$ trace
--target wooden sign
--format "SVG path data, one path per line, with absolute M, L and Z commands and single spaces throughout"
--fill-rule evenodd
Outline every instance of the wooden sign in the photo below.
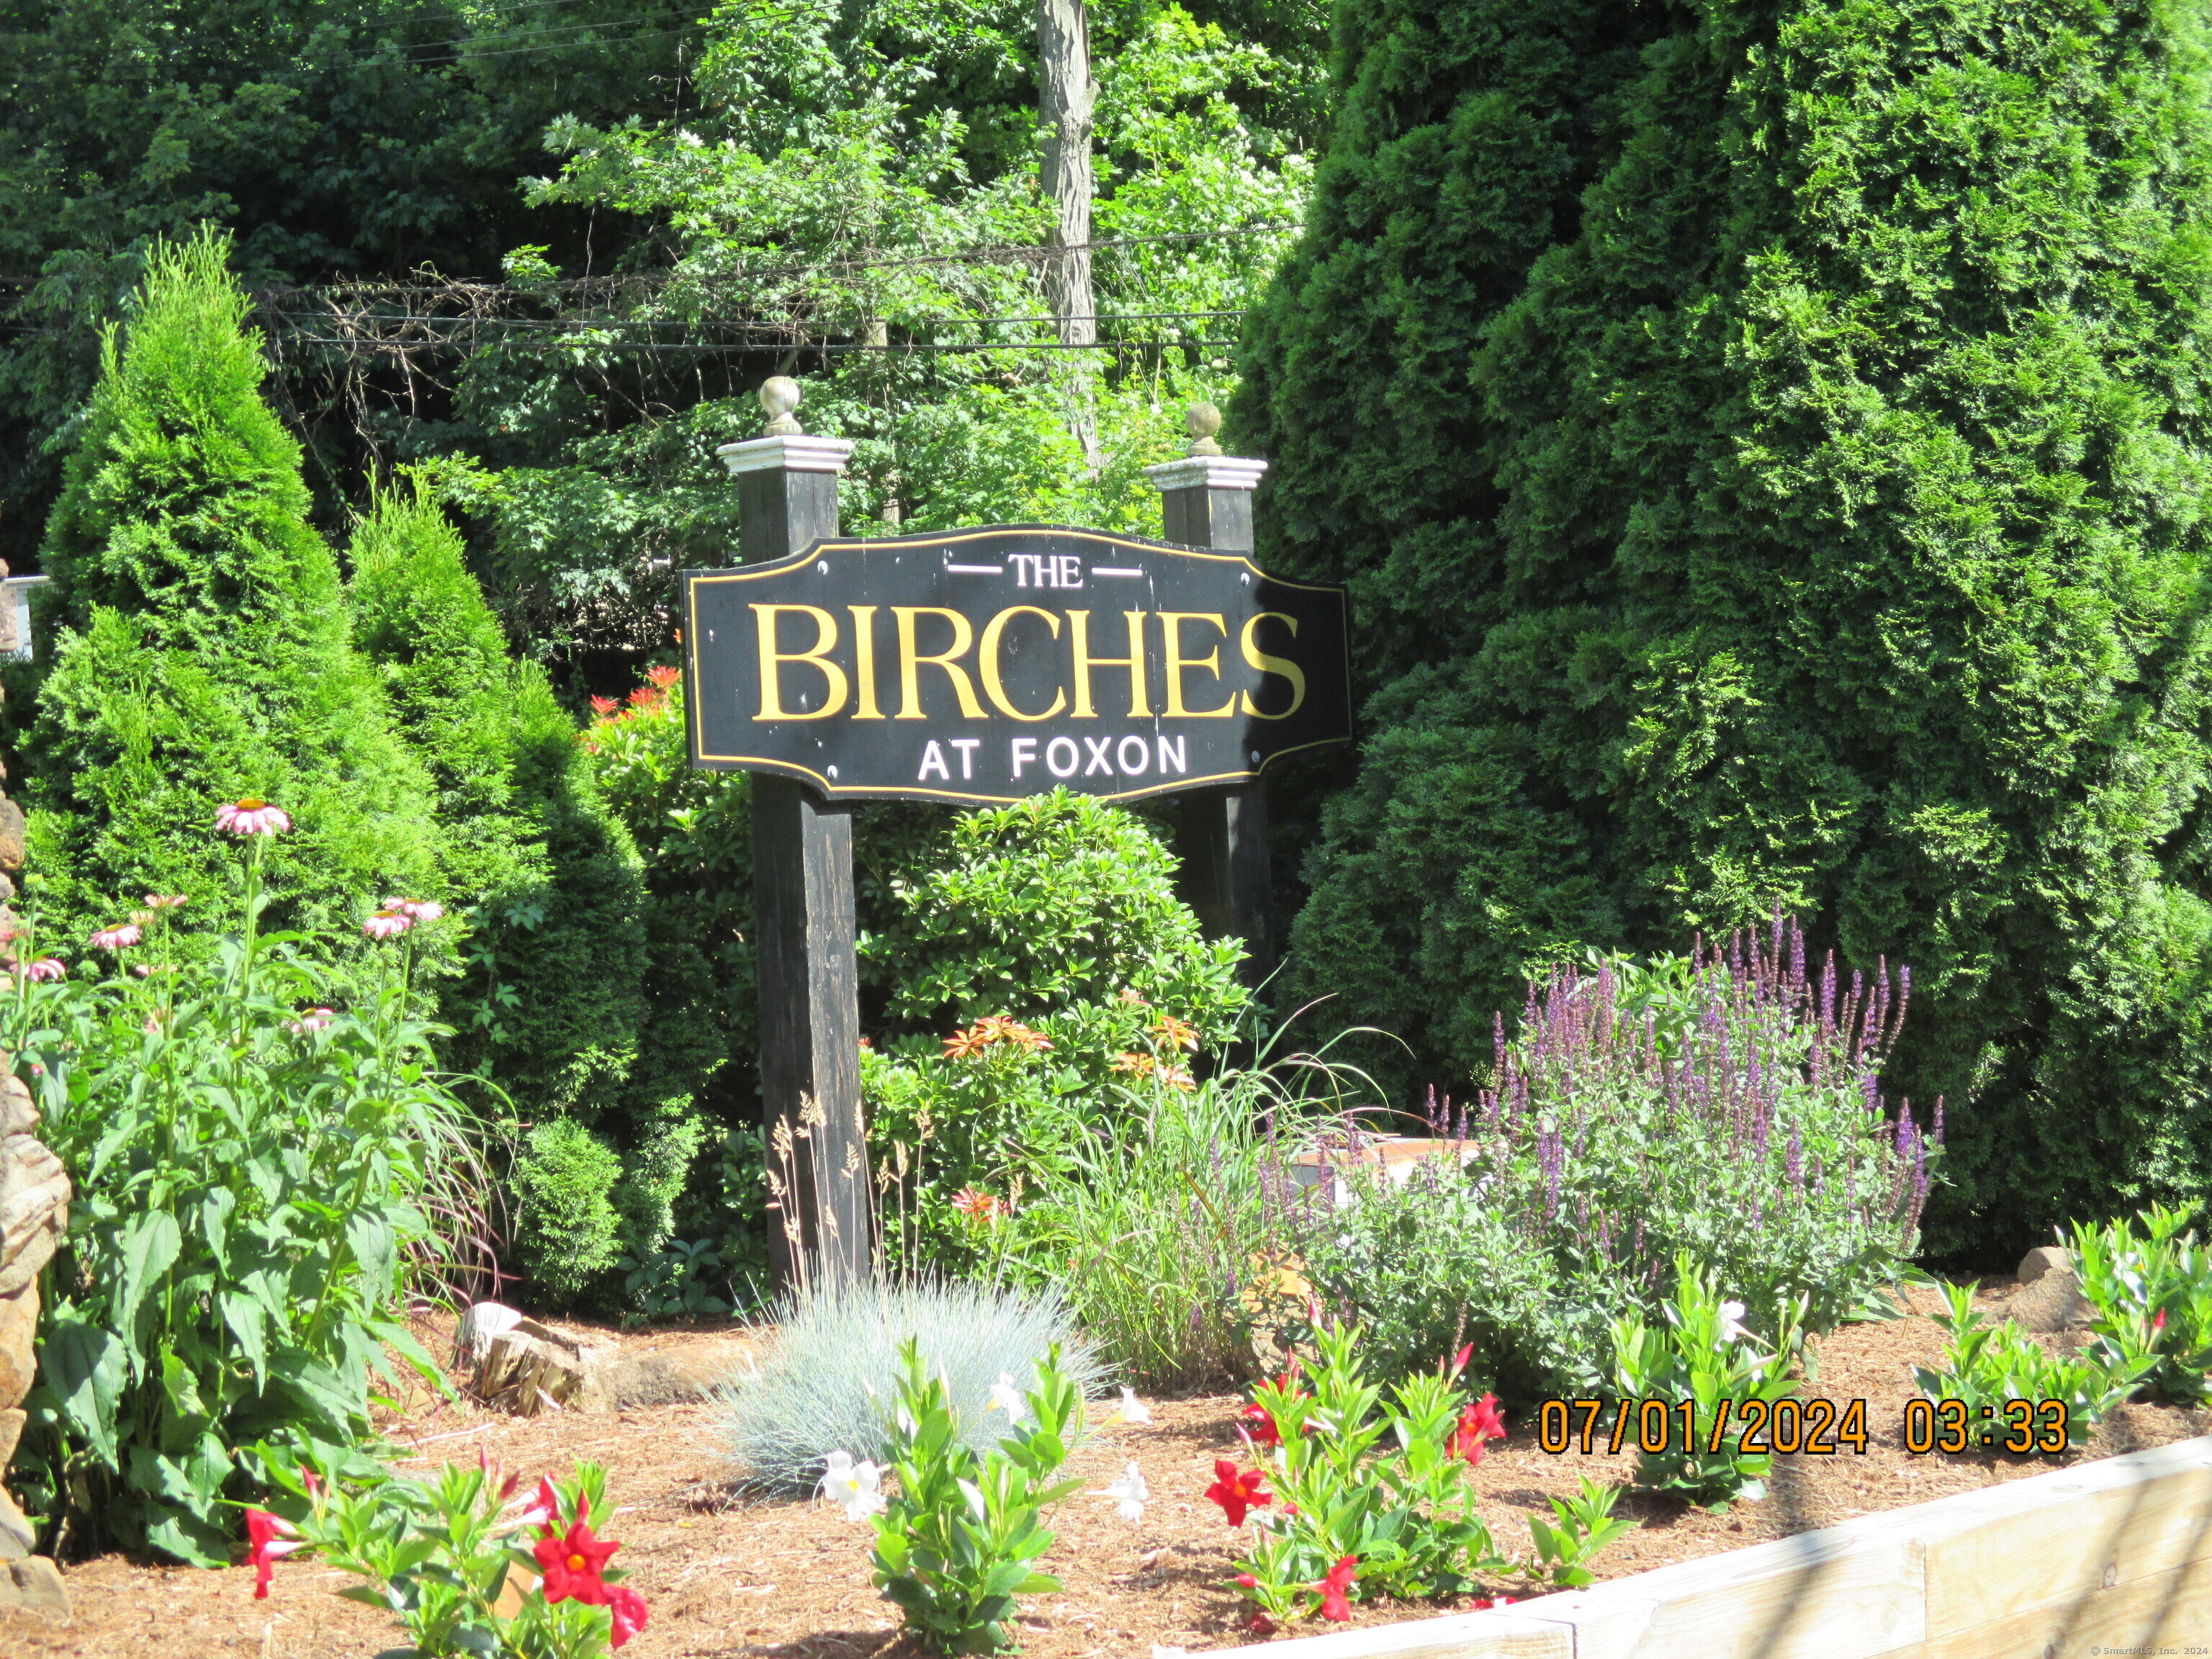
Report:
M 698 767 L 771 772 L 805 781 L 827 799 L 919 798 L 980 805 L 1010 802 L 1060 787 L 1116 800 L 1252 781 L 1280 757 L 1351 739 L 1345 590 L 1271 577 L 1243 556 L 1069 528 L 1018 526 L 872 540 L 822 538 L 784 560 L 684 575 L 691 760 Z

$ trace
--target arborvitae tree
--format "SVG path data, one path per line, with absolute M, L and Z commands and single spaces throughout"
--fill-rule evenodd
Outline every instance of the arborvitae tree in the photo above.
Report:
M 378 495 L 349 544 L 355 641 L 380 672 L 398 723 L 429 765 L 439 815 L 453 831 L 449 878 L 470 921 L 467 969 L 447 999 L 457 1063 L 495 1078 L 526 1114 L 580 1109 L 592 1115 L 615 1103 L 635 1057 L 645 951 L 639 861 L 629 834 L 603 801 L 570 717 L 535 664 L 511 660 L 505 635 L 465 562 L 462 538 L 421 485 Z
M 2212 137 L 2201 14 L 2159 0 L 2089 11 L 2044 0 L 1717 0 L 1695 9 L 1593 4 L 1583 41 L 1480 0 L 1410 0 L 1342 40 L 1347 105 L 1312 231 L 1260 331 L 1242 436 L 1277 458 L 1261 506 L 1265 557 L 1351 577 L 1367 617 L 1374 691 L 1359 781 L 1331 805 L 1294 939 L 1300 989 L 1346 992 L 1334 1008 L 1404 1033 L 1437 1081 L 1486 1071 L 1492 1008 L 1516 1004 L 1523 966 L 1586 945 L 1649 948 L 1790 909 L 1851 959 L 1911 963 L 1913 1012 L 1887 1086 L 1949 1104 L 1950 1147 L 1930 1243 L 2007 1258 L 2059 1217 L 2212 1189 L 2203 629 Z M 1405 279 L 1399 270 L 1494 271 L 1507 299 Z M 1615 41 L 1658 26 L 1624 77 Z M 1550 40 L 1577 60 L 1536 85 Z
M 238 852 L 212 829 L 218 803 L 258 794 L 284 807 L 295 826 L 266 851 L 272 923 L 325 927 L 351 936 L 366 908 L 387 896 L 447 896 L 428 775 L 394 729 L 374 675 L 352 648 L 335 560 L 309 522 L 298 447 L 259 395 L 265 364 L 245 321 L 250 303 L 226 272 L 227 240 L 207 234 L 185 245 L 157 244 L 128 330 L 107 337 L 100 376 L 40 553 L 51 582 L 36 617 L 40 660 L 52 665 L 36 690 L 30 732 L 29 902 L 46 939 L 69 945 L 148 893 L 183 893 L 203 908 L 237 881 Z
M 638 1099 L 637 1066 L 647 961 L 641 864 L 629 835 L 603 799 L 575 725 L 535 664 L 511 661 L 504 633 L 465 564 L 462 540 L 422 482 L 377 496 L 350 543 L 356 643 L 379 670 L 399 726 L 427 760 L 453 846 L 448 875 L 470 925 L 464 970 L 445 994 L 454 1064 L 492 1078 L 525 1122 L 570 1121 L 565 1138 L 526 1137 L 518 1158 L 528 1167 L 535 1146 L 571 1147 L 590 1127 L 608 1150 L 584 1162 L 592 1215 L 563 1213 L 557 1200 L 577 1185 L 517 1172 L 524 1255 L 531 1277 L 560 1297 L 574 1295 L 611 1261 L 617 1243 L 649 1253 L 666 1239 L 668 1205 L 700 1138 L 688 1100 Z M 605 1214 L 611 1201 L 628 1224 L 617 1239 Z

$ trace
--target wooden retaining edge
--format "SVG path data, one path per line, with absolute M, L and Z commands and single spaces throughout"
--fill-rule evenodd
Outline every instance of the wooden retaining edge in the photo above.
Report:
M 2212 1435 L 2024 1479 L 1496 1610 L 1446 1615 L 1226 1651 L 1280 1659 L 2085 1659 L 2097 1650 L 2212 1653 Z

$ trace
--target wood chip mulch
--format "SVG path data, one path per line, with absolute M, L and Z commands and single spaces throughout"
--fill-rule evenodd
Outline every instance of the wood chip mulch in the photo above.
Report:
M 415 1450 L 403 1467 L 419 1471 L 485 1449 L 504 1464 L 533 1472 L 588 1457 L 609 1465 L 617 1513 L 606 1528 L 651 1610 L 650 1626 L 623 1653 L 635 1659 L 913 1659 L 868 1578 L 868 1532 L 826 1504 L 734 1498 L 711 1405 L 667 1406 L 605 1416 L 557 1415 L 520 1420 L 428 1400 L 387 1431 Z M 1154 1401 L 1150 1425 L 1109 1425 L 1077 1453 L 1071 1468 L 1099 1491 L 1133 1457 L 1149 1480 L 1152 1501 L 1138 1527 L 1120 1521 L 1109 1499 L 1086 1494 L 1070 1498 L 1049 1521 L 1059 1538 L 1042 1563 L 1066 1588 L 1025 1602 L 1022 1650 L 1036 1659 L 1151 1659 L 1155 1644 L 1196 1650 L 1246 1643 L 1245 1605 L 1225 1583 L 1237 1538 L 1204 1494 L 1216 1455 L 1237 1455 L 1235 1395 Z M 1632 1491 L 1616 1511 L 1640 1523 L 1595 1564 L 1600 1577 L 1614 1577 L 2083 1462 L 2212 1431 L 2212 1413 L 2144 1405 L 2124 1407 L 2101 1427 L 2095 1443 L 2060 1460 L 1907 1455 L 1900 1437 L 1911 1364 L 1941 1359 L 1932 1293 L 1917 1293 L 1914 1317 L 1845 1328 L 1819 1341 L 1807 1395 L 1867 1401 L 1868 1454 L 1781 1459 L 1768 1497 L 1717 1515 Z M 31 1613 L 0 1611 L 0 1655 L 194 1659 L 234 1654 L 264 1659 L 368 1659 L 397 1643 L 386 1618 L 330 1595 L 346 1577 L 307 1559 L 279 1564 L 270 1599 L 256 1601 L 252 1572 L 143 1565 L 113 1555 L 71 1565 L 64 1573 L 77 1613 L 66 1626 Z M 1529 1553 L 1525 1516 L 1588 1473 L 1606 1482 L 1628 1479 L 1632 1456 L 1539 1451 L 1533 1421 L 1516 1421 L 1480 1465 L 1478 1500 L 1506 1550 Z M 1355 1625 L 1383 1623 L 1459 1609 L 1448 1604 L 1357 1606 Z M 660 1331 L 614 1339 L 665 1347 L 726 1337 Z M 1504 1581 L 1499 1593 L 1540 1593 Z

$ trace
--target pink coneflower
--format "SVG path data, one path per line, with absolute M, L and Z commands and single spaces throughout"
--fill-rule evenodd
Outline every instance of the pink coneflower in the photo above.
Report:
M 142 938 L 142 929 L 137 922 L 130 921 L 115 927 L 94 932 L 89 938 L 90 948 L 114 951 L 137 945 Z
M 429 922 L 441 918 L 445 913 L 442 905 L 436 902 L 392 898 L 386 900 L 385 908 L 406 917 L 412 922 Z
M 33 981 L 52 981 L 63 978 L 66 972 L 65 964 L 58 959 L 50 957 L 42 957 L 30 963 L 23 970 L 26 977 Z
M 362 931 L 367 937 L 378 941 L 404 934 L 414 926 L 414 918 L 395 908 L 388 907 L 377 909 L 364 921 Z
M 302 1035 L 327 1029 L 335 1018 L 334 1009 L 319 1006 L 311 1009 L 296 1019 L 289 1023 L 288 1029 L 295 1035 Z
M 183 895 L 146 895 L 143 901 L 145 906 L 150 909 L 158 910 L 180 908 L 187 902 L 187 896 Z
M 234 803 L 226 803 L 216 810 L 216 821 L 217 829 L 238 836 L 273 835 L 289 831 L 292 823 L 285 811 L 257 797 L 246 797 Z

